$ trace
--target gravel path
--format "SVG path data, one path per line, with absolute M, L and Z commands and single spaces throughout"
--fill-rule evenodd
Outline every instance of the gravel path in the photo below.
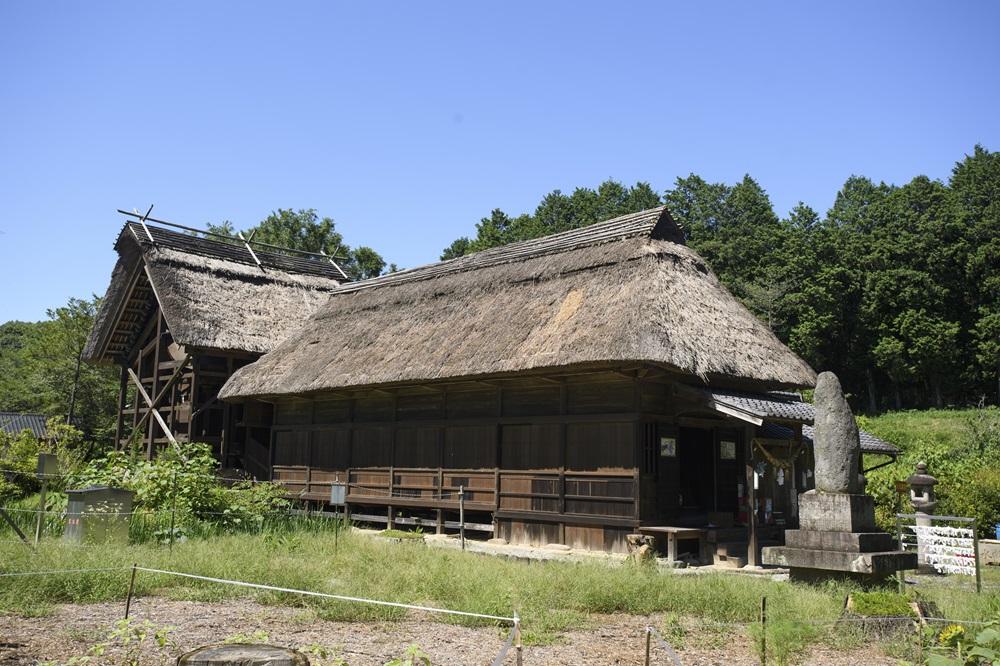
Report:
M 444 666 L 490 665 L 500 650 L 505 638 L 497 629 L 471 628 L 441 623 L 416 615 L 403 621 L 387 623 L 348 623 L 320 620 L 311 610 L 263 605 L 249 599 L 210 603 L 171 600 L 160 597 L 144 597 L 133 603 L 133 618 L 174 627 L 170 637 L 177 643 L 162 649 L 144 644 L 140 664 L 173 664 L 179 654 L 199 646 L 225 640 L 239 633 L 247 635 L 266 631 L 269 643 L 300 648 L 321 645 L 329 651 L 327 659 L 313 658 L 313 664 L 337 664 L 336 656 L 352 666 L 381 666 L 416 643 L 430 656 L 433 664 Z M 0 666 L 18 666 L 85 655 L 89 647 L 101 640 L 123 611 L 121 603 L 59 606 L 50 616 L 31 618 L 0 614 Z M 590 628 L 566 632 L 552 645 L 524 647 L 524 666 L 589 664 L 635 666 L 643 664 L 645 618 L 625 615 L 594 616 Z M 683 665 L 756 665 L 747 639 L 738 633 L 691 639 L 678 651 Z M 888 665 L 899 663 L 875 649 L 840 651 L 817 647 L 803 663 L 837 666 Z M 119 647 L 91 663 L 120 664 L 124 655 Z M 667 654 L 654 646 L 652 664 L 671 664 Z M 513 650 L 504 664 L 514 664 Z

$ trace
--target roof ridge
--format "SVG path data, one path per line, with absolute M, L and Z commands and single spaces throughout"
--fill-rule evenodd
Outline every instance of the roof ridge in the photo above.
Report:
M 288 255 L 266 250 L 254 249 L 253 256 L 242 245 L 180 232 L 164 228 L 147 222 L 145 229 L 138 222 L 128 221 L 124 226 L 119 238 L 129 229 L 132 233 L 134 240 L 142 247 L 144 252 L 150 247 L 155 248 L 161 246 L 177 251 L 199 256 L 255 266 L 254 255 L 264 267 L 280 270 L 290 273 L 313 275 L 332 278 L 340 282 L 346 281 L 345 274 L 334 264 L 294 255 Z M 151 244 L 146 234 L 146 228 L 154 240 Z
M 620 216 L 606 220 L 540 237 L 518 241 L 453 258 L 427 264 L 369 279 L 342 285 L 334 290 L 334 294 L 350 293 L 379 287 L 435 278 L 450 274 L 489 267 L 568 251 L 634 237 L 647 233 L 651 235 L 665 217 L 674 224 L 665 204 L 657 207 Z

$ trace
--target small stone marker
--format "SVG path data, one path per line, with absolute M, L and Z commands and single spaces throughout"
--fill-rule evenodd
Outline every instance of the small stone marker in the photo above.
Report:
M 309 666 L 308 658 L 300 652 L 292 649 L 268 645 L 267 644 L 217 644 L 198 648 L 179 657 L 177 662 L 178 666 Z

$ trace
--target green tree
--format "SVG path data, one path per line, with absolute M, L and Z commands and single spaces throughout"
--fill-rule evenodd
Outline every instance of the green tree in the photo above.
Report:
M 386 267 L 386 262 L 374 249 L 364 246 L 353 249 L 345 243 L 332 218 L 319 216 L 315 209 L 278 209 L 258 224 L 241 232 L 244 238 L 260 243 L 265 243 L 276 247 L 266 248 L 271 251 L 280 251 L 275 248 L 284 248 L 314 253 L 323 253 L 335 259 L 344 271 L 354 279 L 365 279 L 381 275 Z M 230 242 L 242 242 L 235 237 L 238 233 L 231 222 L 225 221 L 218 225 L 208 224 L 208 230 L 231 238 Z
M 43 413 L 48 416 L 66 419 L 72 409 L 75 424 L 99 441 L 104 442 L 113 428 L 118 390 L 118 376 L 114 369 L 80 362 L 82 351 L 93 324 L 101 300 L 95 297 L 91 300 L 71 298 L 66 305 L 48 311 L 49 320 L 30 324 L 10 322 L 0 327 L 0 370 L 0 410 Z
M 444 250 L 440 256 L 440 260 L 442 261 L 459 257 L 469 253 L 471 244 L 469 237 L 460 237 L 454 241 L 451 245 Z

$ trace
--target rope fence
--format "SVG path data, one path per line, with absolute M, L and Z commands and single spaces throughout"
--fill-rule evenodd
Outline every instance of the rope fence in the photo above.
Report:
M 142 566 L 135 564 L 129 566 L 0 572 L 0 578 L 42 576 L 80 575 L 98 573 L 130 573 L 124 617 L 129 618 L 138 573 L 176 577 L 244 588 L 383 607 L 395 608 L 456 617 L 475 618 L 508 625 L 511 629 L 492 665 L 501 666 L 511 650 L 515 651 L 516 663 L 520 666 L 524 657 L 521 637 L 521 620 L 517 613 L 506 616 L 336 594 L 271 585 Z M 876 625 L 890 622 L 911 623 L 916 627 L 927 624 L 978 627 L 995 624 L 984 620 L 905 616 L 885 617 L 845 617 L 829 620 L 777 620 L 803 625 L 832 627 L 851 623 Z M 646 666 L 653 666 L 653 648 L 661 649 L 672 666 L 682 666 L 681 657 L 655 626 L 647 624 L 643 632 Z M 762 664 L 766 664 L 767 647 L 764 642 L 768 621 L 762 598 L 762 611 L 759 620 L 734 622 L 702 621 L 697 624 L 701 628 L 732 628 L 745 629 L 757 625 L 761 630 Z M 918 641 L 921 634 L 917 631 Z

